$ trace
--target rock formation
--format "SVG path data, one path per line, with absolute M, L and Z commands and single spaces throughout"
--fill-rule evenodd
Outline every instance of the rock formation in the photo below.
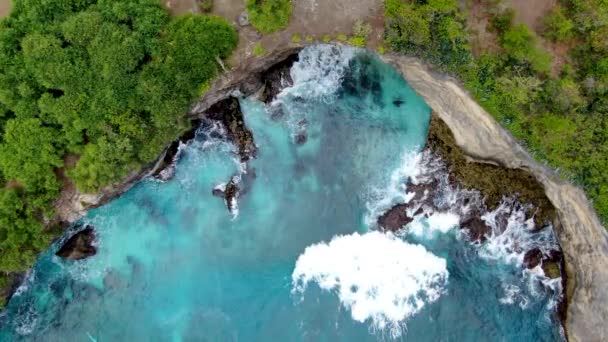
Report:
M 97 250 L 93 244 L 95 240 L 95 233 L 93 227 L 87 225 L 84 229 L 71 236 L 63 245 L 56 254 L 59 257 L 70 260 L 79 260 L 87 258 L 96 254 Z

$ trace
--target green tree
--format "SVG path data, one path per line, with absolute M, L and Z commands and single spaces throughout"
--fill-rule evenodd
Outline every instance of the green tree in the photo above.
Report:
M 246 7 L 250 17 L 251 24 L 259 31 L 263 33 L 270 33 L 275 32 L 287 27 L 292 13 L 292 4 L 291 0 L 247 0 Z

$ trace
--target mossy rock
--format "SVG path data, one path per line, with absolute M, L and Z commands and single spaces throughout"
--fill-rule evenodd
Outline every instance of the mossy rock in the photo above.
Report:
M 547 197 L 541 183 L 536 179 L 532 173 L 522 169 L 515 169 L 484 163 L 470 161 L 457 144 L 449 127 L 433 112 L 430 124 L 427 142 L 427 147 L 440 156 L 446 163 L 450 171 L 450 182 L 458 184 L 464 188 L 475 189 L 479 190 L 485 198 L 488 207 L 491 211 L 498 206 L 504 196 L 511 196 L 517 198 L 520 202 L 532 204 L 534 212 L 530 212 L 529 215 L 534 215 L 537 228 L 542 227 L 553 222 L 555 217 L 555 209 Z
M 542 267 L 544 274 L 548 277 L 552 279 L 555 279 L 561 277 L 561 271 L 558 262 L 549 261 L 549 262 L 545 261 L 544 263 L 543 261 Z

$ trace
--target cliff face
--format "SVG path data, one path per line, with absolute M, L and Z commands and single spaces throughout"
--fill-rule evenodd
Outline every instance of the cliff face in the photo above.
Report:
M 507 168 L 528 170 L 541 183 L 549 200 L 555 208 L 557 219 L 554 225 L 565 256 L 568 282 L 566 293 L 568 300 L 568 309 L 565 327 L 570 341 L 593 341 L 608 340 L 608 330 L 604 327 L 608 319 L 608 292 L 604 289 L 608 281 L 608 235 L 582 190 L 561 179 L 551 170 L 534 160 L 517 142 L 511 135 L 507 132 L 464 91 L 454 79 L 434 73 L 417 59 L 394 55 L 385 55 L 383 59 L 397 68 L 415 91 L 423 98 L 441 120 L 451 129 L 456 143 L 472 162 L 496 164 Z

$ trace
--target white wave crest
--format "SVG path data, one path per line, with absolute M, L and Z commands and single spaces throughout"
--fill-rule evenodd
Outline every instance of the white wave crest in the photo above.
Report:
M 539 229 L 535 226 L 534 218 L 526 214 L 532 207 L 528 205 L 522 205 L 510 198 L 504 198 L 499 207 L 494 210 L 483 215 L 482 218 L 491 228 L 491 232 L 487 242 L 480 250 L 480 255 L 488 259 L 501 259 L 508 263 L 513 263 L 517 265 L 522 265 L 524 260 L 525 253 L 530 250 L 537 248 L 544 254 L 548 254 L 553 250 L 559 250 L 559 246 L 552 227 L 550 226 Z
M 293 86 L 285 89 L 278 95 L 278 99 L 286 95 L 308 98 L 316 98 L 333 94 L 340 88 L 345 71 L 347 70 L 352 59 L 356 55 L 357 49 L 352 47 L 321 44 L 305 48 L 300 52 L 298 61 L 294 63 L 290 71 L 293 82 Z
M 353 319 L 360 322 L 371 321 L 373 330 L 387 332 L 394 338 L 401 336 L 405 325 L 405 320 L 417 313 L 428 303 L 436 301 L 443 293 L 448 281 L 447 261 L 430 253 L 422 246 L 407 243 L 393 235 L 374 231 L 361 235 L 357 233 L 333 238 L 329 243 L 321 243 L 310 246 L 299 257 L 292 275 L 293 292 L 303 294 L 310 282 L 315 282 L 323 290 L 335 290 L 343 306 L 350 310 Z

